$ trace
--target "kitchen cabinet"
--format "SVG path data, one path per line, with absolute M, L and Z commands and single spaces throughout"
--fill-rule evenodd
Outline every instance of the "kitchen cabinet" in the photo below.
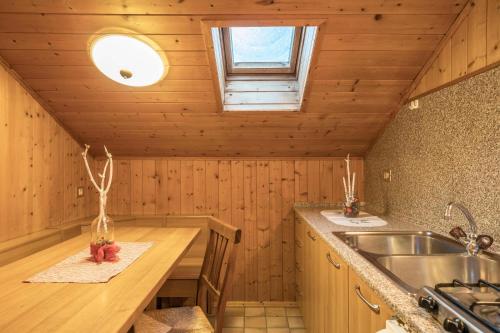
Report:
M 301 308 L 306 328 L 308 333 L 367 333 L 376 332 L 385 327 L 385 321 L 392 316 L 392 311 L 375 293 L 347 264 L 314 230 L 307 222 L 300 218 L 296 218 L 295 231 L 296 237 L 295 241 L 296 259 L 296 278 L 297 302 Z
M 308 332 L 323 332 L 323 327 L 321 323 L 321 314 L 325 305 L 319 302 L 322 287 L 320 285 L 325 284 L 320 274 L 321 260 L 321 250 L 322 250 L 320 238 L 314 230 L 301 219 L 296 219 L 295 231 L 296 235 L 295 243 L 296 247 L 296 289 L 297 301 L 302 310 L 305 326 L 308 328 Z
M 381 329 L 385 328 L 385 321 L 393 315 L 392 311 L 358 275 L 350 268 L 349 271 L 349 296 L 349 333 L 359 333 L 376 332 Z
M 326 281 L 326 287 L 325 292 L 321 294 L 324 295 L 324 324 L 325 328 L 324 332 L 339 333 L 348 332 L 348 309 L 349 302 L 348 298 L 349 278 L 349 270 L 348 266 L 326 242 L 322 242 L 322 267 L 327 267 L 321 271 L 323 277 L 327 277 L 322 279 Z

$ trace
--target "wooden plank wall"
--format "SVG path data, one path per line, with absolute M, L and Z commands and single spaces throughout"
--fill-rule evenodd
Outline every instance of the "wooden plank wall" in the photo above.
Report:
M 76 198 L 76 186 L 88 186 L 80 153 L 81 148 L 7 71 L 4 67 L 0 65 L 0 242 L 50 227 L 57 226 L 63 222 L 77 219 L 87 215 L 87 201 L 90 197 Z
M 207 214 L 212 215 L 243 229 L 243 239 L 238 256 L 238 264 L 232 296 L 233 300 L 294 300 L 294 228 L 292 207 L 295 202 L 340 202 L 342 198 L 341 178 L 345 171 L 342 158 L 327 158 L 323 159 L 274 159 L 270 160 L 256 159 L 117 159 L 113 184 L 108 201 L 110 214 L 121 215 L 136 214 L 143 215 L 163 214 L 180 215 Z M 362 201 L 364 197 L 363 159 L 354 159 L 353 164 L 360 184 L 359 191 Z M 102 167 L 103 161 L 98 159 L 95 166 Z
M 492 66 L 500 64 L 500 0 L 475 0 L 474 5 L 469 14 L 460 25 L 448 41 L 410 96 L 415 97 L 437 89 L 450 83 L 455 82 Z

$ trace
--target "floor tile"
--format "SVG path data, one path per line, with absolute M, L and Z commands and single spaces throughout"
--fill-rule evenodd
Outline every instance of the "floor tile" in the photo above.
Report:
M 244 316 L 244 307 L 240 306 L 236 306 L 238 307 L 226 307 L 225 312 L 225 316 Z
M 265 314 L 265 312 L 264 307 L 245 307 L 245 315 L 246 317 L 255 316 L 264 316 Z
M 290 308 L 286 308 L 286 315 L 290 317 L 301 316 L 303 316 L 302 315 L 299 308 L 297 307 L 288 307 Z
M 290 333 L 290 329 L 288 328 L 268 328 L 267 331 L 267 333 Z
M 266 328 L 266 318 L 264 317 L 245 317 L 245 328 Z
M 265 308 L 266 316 L 270 317 L 271 316 L 286 316 L 286 312 L 284 307 L 267 307 Z
M 288 324 L 287 317 L 266 317 L 267 327 L 270 328 L 288 328 Z
M 291 328 L 290 331 L 290 333 L 306 333 L 306 330 L 302 328 Z
M 304 328 L 304 323 L 302 317 L 287 317 L 288 319 L 289 327 L 292 328 Z
M 223 328 L 222 331 L 222 333 L 244 333 L 244 328 Z
M 245 328 L 244 333 L 267 333 L 266 330 L 266 328 Z
M 244 326 L 244 317 L 240 316 L 229 316 L 224 318 L 223 326 L 229 328 L 243 328 Z

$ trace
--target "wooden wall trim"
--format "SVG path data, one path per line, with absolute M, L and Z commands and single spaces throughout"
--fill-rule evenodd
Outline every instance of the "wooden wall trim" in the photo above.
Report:
M 424 92 L 417 95 L 412 96 L 406 101 L 414 100 L 425 96 L 433 93 L 442 89 L 453 85 L 477 75 L 483 73 L 492 69 L 496 67 L 500 66 L 500 61 L 499 61 L 492 63 L 480 69 L 466 74 L 462 76 L 444 84 L 428 90 Z

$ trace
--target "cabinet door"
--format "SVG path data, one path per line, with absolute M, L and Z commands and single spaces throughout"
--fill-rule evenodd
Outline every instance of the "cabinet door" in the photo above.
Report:
M 320 332 L 319 321 L 319 297 L 320 293 L 319 284 L 320 278 L 319 273 L 320 251 L 320 243 L 319 236 L 314 232 L 312 228 L 307 225 L 305 227 L 305 232 L 304 249 L 305 247 L 303 262 L 304 260 L 304 287 L 303 310 L 304 319 L 307 332 L 312 333 L 316 333 Z
M 385 321 L 390 318 L 393 314 L 391 310 L 375 293 L 366 283 L 362 281 L 356 273 L 351 269 L 349 269 L 349 333 L 373 333 L 385 328 Z
M 312 307 L 313 303 L 312 296 L 312 273 L 311 273 L 313 265 L 311 259 L 313 252 L 313 241 L 311 237 L 310 238 L 311 232 L 309 225 L 305 225 L 304 252 L 304 256 L 303 260 L 304 264 L 303 283 L 304 287 L 303 294 L 304 294 L 303 301 L 303 310 L 304 322 L 308 332 L 313 333 L 312 328 L 313 320 L 312 315 L 313 311 L 311 307 Z
M 346 263 L 324 242 L 322 254 L 322 263 L 326 268 L 321 275 L 325 277 L 326 285 L 325 292 L 323 294 L 324 300 L 320 303 L 324 304 L 324 317 L 323 321 L 325 326 L 324 333 L 348 333 L 349 307 L 348 291 L 349 285 L 348 273 L 349 269 Z

